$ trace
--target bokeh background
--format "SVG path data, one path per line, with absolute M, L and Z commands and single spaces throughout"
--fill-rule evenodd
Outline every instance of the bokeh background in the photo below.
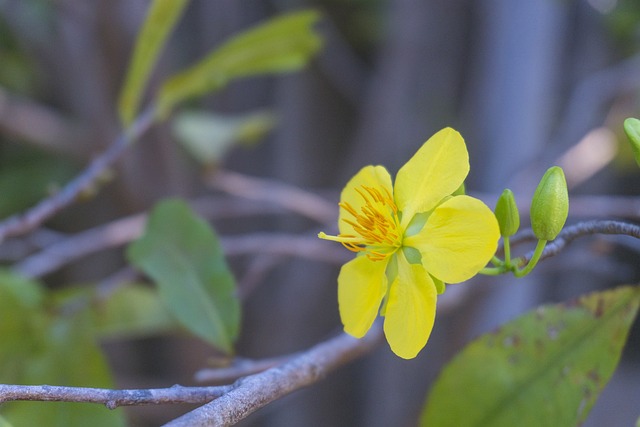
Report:
M 558 164 L 566 169 L 572 203 L 569 223 L 586 218 L 640 218 L 640 172 L 622 134 L 622 119 L 640 114 L 640 3 L 635 0 L 316 0 L 193 0 L 166 48 L 151 82 L 151 92 L 169 75 L 195 62 L 228 36 L 281 12 L 313 6 L 325 15 L 319 28 L 326 40 L 322 52 L 306 70 L 288 75 L 235 82 L 223 91 L 188 106 L 230 117 L 267 109 L 277 115 L 277 125 L 256 145 L 233 148 L 220 164 L 224 169 L 295 185 L 335 202 L 345 181 L 365 164 L 383 164 L 394 173 L 431 134 L 448 125 L 457 128 L 465 137 L 472 161 L 466 189 L 492 206 L 503 187 L 513 188 L 525 216 L 532 191 L 547 167 Z M 150 2 L 143 0 L 0 0 L 0 216 L 4 217 L 29 206 L 67 181 L 121 132 L 115 106 L 135 37 Z M 626 237 L 581 240 L 557 257 L 544 263 L 527 279 L 477 277 L 465 285 L 474 289 L 459 295 L 454 287 L 444 295 L 455 303 L 439 316 L 430 343 L 414 361 L 399 360 L 385 346 L 333 374 L 323 382 L 268 406 L 241 423 L 248 426 L 410 426 L 416 423 L 429 386 L 445 363 L 472 338 L 540 303 L 566 300 L 591 290 L 638 282 L 640 244 Z M 246 296 L 239 355 L 253 358 L 272 357 L 302 350 L 340 331 L 336 300 L 337 264 L 300 257 L 269 256 L 267 244 L 263 253 L 229 258 L 237 278 L 253 290 Z M 65 210 L 31 236 L 6 242 L 0 250 L 4 264 L 16 263 L 46 243 L 147 209 L 163 197 L 209 198 L 220 204 L 233 198 L 206 184 L 205 171 L 176 141 L 170 122 L 156 127 L 118 162 L 111 181 L 92 197 Z M 192 338 L 176 335 L 104 344 L 120 387 L 164 387 L 175 383 L 193 384 L 192 373 L 207 364 L 214 351 Z M 636 326 L 620 366 L 586 425 L 632 425 L 639 414 L 640 337 Z M 312 239 L 319 230 L 332 231 L 336 223 L 320 224 L 263 203 L 265 210 L 252 216 L 234 215 L 213 222 L 221 236 L 263 232 L 299 233 Z M 121 271 L 125 263 L 120 247 L 83 258 L 42 278 L 50 287 L 100 282 Z M 190 408 L 182 406 L 130 409 L 132 425 L 159 425 Z M 326 252 L 347 252 L 339 246 L 325 243 Z

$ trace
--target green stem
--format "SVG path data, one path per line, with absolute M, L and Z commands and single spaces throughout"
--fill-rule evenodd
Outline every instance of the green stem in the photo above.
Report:
M 504 264 L 502 260 L 501 260 L 496 256 L 494 255 L 491 260 L 490 262 L 495 266 L 498 267 Z
M 503 247 L 505 259 L 504 263 L 507 270 L 509 270 L 512 264 L 511 262 L 511 258 L 510 241 L 508 236 L 503 237 L 504 243 Z
M 505 272 L 504 268 L 500 267 L 485 267 L 478 272 L 478 274 L 482 274 L 492 276 L 497 276 L 504 273 Z
M 518 269 L 514 270 L 514 275 L 517 277 L 523 277 L 530 273 L 537 264 L 542 254 L 547 242 L 546 240 L 539 240 L 534 251 L 534 253 L 528 264 L 522 269 Z

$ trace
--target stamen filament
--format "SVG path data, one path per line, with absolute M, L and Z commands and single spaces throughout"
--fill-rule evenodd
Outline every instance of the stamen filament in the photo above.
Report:
M 347 249 L 354 252 L 366 252 L 366 256 L 370 259 L 376 261 L 385 259 L 402 245 L 401 238 L 403 232 L 399 228 L 398 209 L 389 189 L 382 187 L 378 188 L 366 185 L 362 185 L 353 189 L 362 199 L 361 205 L 357 208 L 345 201 L 340 201 L 339 206 L 343 209 L 341 221 L 352 229 L 352 233 L 332 236 L 321 233 L 317 236 L 324 239 L 339 242 Z M 352 218 L 344 218 L 345 212 Z

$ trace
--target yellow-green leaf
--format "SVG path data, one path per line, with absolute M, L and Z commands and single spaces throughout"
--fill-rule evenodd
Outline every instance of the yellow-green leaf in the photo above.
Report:
M 637 164 L 640 166 L 640 120 L 633 118 L 627 118 L 624 122 L 624 130 L 630 142 L 631 147 Z
M 233 353 L 233 343 L 238 334 L 240 319 L 240 304 L 235 292 L 235 281 L 227 265 L 217 236 L 212 228 L 202 219 L 196 216 L 186 203 L 178 200 L 168 200 L 158 204 L 150 214 L 144 235 L 128 247 L 127 254 L 129 261 L 154 280 L 158 287 L 162 298 L 170 311 L 183 325 L 196 335 L 229 354 Z
M 154 0 L 148 12 L 144 23 L 136 42 L 124 85 L 120 94 L 118 105 L 120 117 L 124 125 L 129 125 L 133 120 L 138 112 L 142 96 L 152 69 L 166 40 L 189 1 L 187 0 Z
M 279 16 L 237 35 L 216 49 L 201 61 L 190 68 L 170 78 L 161 88 L 157 102 L 158 114 L 164 118 L 176 105 L 185 100 L 221 89 L 234 79 L 258 75 L 295 71 L 304 67 L 321 46 L 321 38 L 312 27 L 319 20 L 319 14 L 314 11 L 302 11 Z
M 173 121 L 172 128 L 178 142 L 182 144 L 197 161 L 206 165 L 218 163 L 230 149 L 237 143 L 252 144 L 264 137 L 266 133 L 272 129 L 276 122 L 275 115 L 268 111 L 261 111 L 235 116 L 223 116 L 203 111 L 191 111 L 178 114 Z
M 584 421 L 602 389 L 607 383 L 616 367 L 640 303 L 640 287 L 622 287 L 614 290 L 589 294 L 572 303 L 542 306 L 503 326 L 494 332 L 484 335 L 466 347 L 443 371 L 432 389 L 421 419 L 421 426 L 436 427 L 452 426 L 459 427 L 537 427 L 542 425 L 550 427 L 576 426 Z

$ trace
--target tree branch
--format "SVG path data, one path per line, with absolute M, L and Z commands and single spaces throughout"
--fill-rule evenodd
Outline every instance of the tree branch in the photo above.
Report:
M 271 402 L 275 401 L 292 392 L 315 383 L 323 378 L 330 372 L 367 353 L 375 347 L 383 338 L 381 324 L 377 323 L 363 339 L 357 339 L 343 333 L 336 337 L 315 346 L 285 364 L 267 370 L 258 374 L 240 379 L 234 384 L 234 388 L 223 396 L 166 424 L 165 427 L 229 426 L 234 424 Z
M 219 368 L 207 368 L 197 371 L 194 375 L 194 380 L 200 383 L 221 384 L 232 381 L 245 376 L 256 374 L 279 365 L 301 354 L 302 353 L 296 353 L 291 355 L 255 360 L 236 357 L 230 366 Z
M 253 200 L 279 204 L 289 210 L 324 224 L 337 218 L 337 203 L 332 203 L 317 195 L 294 186 L 273 180 L 251 177 L 233 172 L 219 170 L 207 179 L 207 184 L 213 188 L 223 191 L 233 195 L 247 198 Z
M 633 224 L 620 221 L 610 220 L 594 220 L 578 223 L 564 228 L 557 238 L 548 244 L 545 248 L 542 254 L 541 259 L 549 258 L 557 254 L 574 240 L 580 237 L 597 234 L 618 235 L 624 235 L 640 239 L 640 226 Z M 525 230 L 523 234 L 517 233 L 522 237 L 517 241 L 529 240 L 533 237 L 533 233 L 529 230 Z M 526 263 L 530 260 L 533 255 L 533 250 L 523 257 Z
M 121 406 L 179 403 L 206 403 L 218 398 L 219 403 L 213 406 L 205 405 L 167 424 L 173 426 L 230 425 L 269 403 L 276 400 L 293 391 L 315 383 L 324 378 L 329 372 L 369 352 L 382 340 L 382 325 L 378 322 L 363 339 L 357 339 L 343 333 L 308 350 L 287 357 L 290 361 L 254 375 L 242 378 L 231 385 L 203 387 L 185 387 L 178 385 L 162 389 L 144 389 L 120 390 L 42 385 L 29 386 L 0 384 L 0 403 L 23 400 L 96 403 L 103 404 L 111 410 Z M 264 363 L 251 362 L 253 369 L 264 368 L 278 359 L 266 359 Z
M 73 387 L 42 385 L 8 385 L 0 384 L 0 403 L 12 401 L 47 401 L 70 402 L 97 403 L 104 404 L 107 408 L 114 409 L 120 406 L 126 406 L 156 404 L 185 403 L 205 403 L 221 396 L 231 390 L 232 386 L 190 387 L 175 385 L 169 388 L 159 389 L 143 389 L 117 390 L 94 388 Z
M 30 100 L 10 95 L 0 87 L 0 131 L 8 133 L 41 148 L 73 156 L 77 158 L 79 154 L 84 154 L 80 148 L 78 142 L 85 137 L 87 132 L 51 109 Z
M 59 240 L 36 253 L 15 264 L 13 268 L 17 273 L 30 278 L 42 277 L 76 260 L 93 253 L 123 245 L 139 237 L 145 226 L 147 214 L 136 214 L 107 223 Z M 240 255 L 250 253 L 265 253 L 314 259 L 330 263 L 342 263 L 347 260 L 348 252 L 327 250 L 325 243 L 310 235 L 297 235 L 278 233 L 256 233 L 248 235 L 222 238 L 222 243 L 227 255 Z M 191 205 L 204 216 L 209 218 L 236 217 L 247 214 L 252 215 L 271 212 L 264 205 L 248 206 L 244 203 L 211 203 L 211 197 L 194 200 Z
M 91 187 L 96 181 L 123 153 L 130 144 L 144 134 L 154 122 L 154 110 L 149 110 L 141 115 L 132 126 L 109 146 L 106 151 L 92 161 L 87 168 L 58 192 L 52 196 L 43 200 L 25 212 L 10 217 L 0 222 L 0 243 L 8 237 L 25 233 L 33 229 L 73 202 L 83 191 Z

